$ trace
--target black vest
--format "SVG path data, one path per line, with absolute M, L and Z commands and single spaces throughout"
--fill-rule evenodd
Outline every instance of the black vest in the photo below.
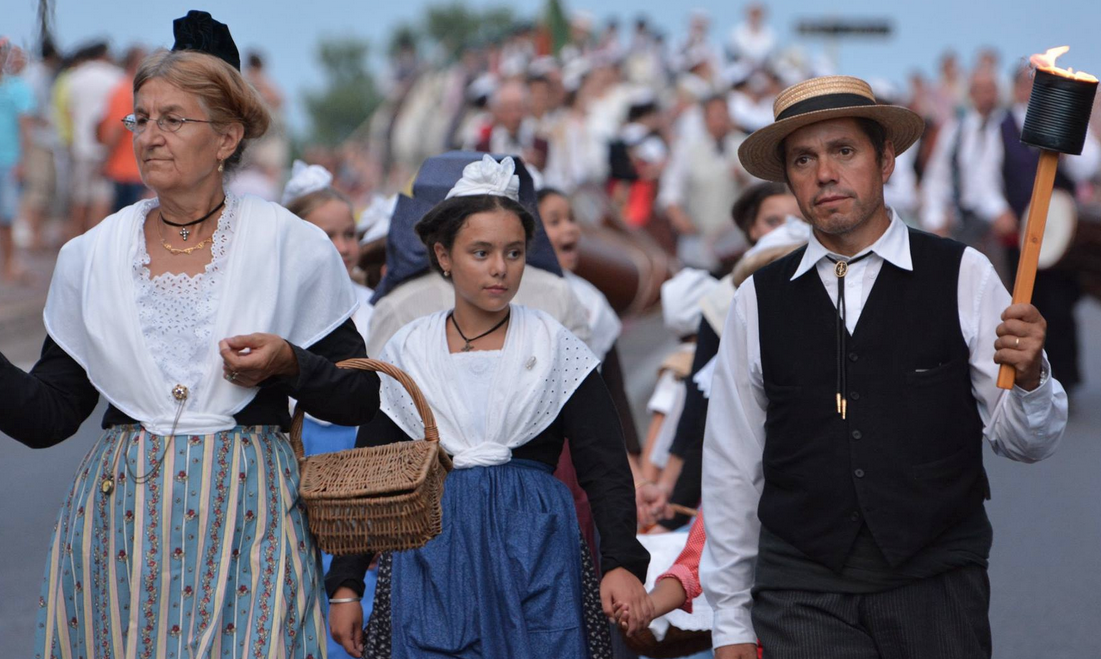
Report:
M 927 546 L 941 533 L 981 508 L 987 486 L 982 464 L 982 424 L 971 389 L 969 351 L 960 331 L 956 289 L 963 245 L 909 229 L 912 272 L 905 271 L 885 261 L 860 316 L 854 335 L 847 336 L 848 420 L 839 416 L 835 397 L 837 377 L 836 311 L 815 268 L 790 281 L 805 251 L 805 247 L 757 272 L 754 277 L 758 308 L 764 388 L 768 399 L 763 458 L 764 488 L 758 512 L 761 523 L 773 533 L 829 568 L 839 572 L 862 525 L 866 524 L 888 562 L 895 567 Z

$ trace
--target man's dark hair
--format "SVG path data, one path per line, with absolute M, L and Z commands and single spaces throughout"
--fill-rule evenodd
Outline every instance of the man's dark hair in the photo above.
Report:
M 438 204 L 415 225 L 415 231 L 426 247 L 432 268 L 442 274 L 443 271 L 437 259 L 434 248 L 435 243 L 441 243 L 446 250 L 451 250 L 457 235 L 468 217 L 478 213 L 502 210 L 518 215 L 524 230 L 526 244 L 530 245 L 535 232 L 535 221 L 533 216 L 524 206 L 510 198 L 498 195 L 471 195 L 453 197 Z
M 628 110 L 627 119 L 629 123 L 635 122 L 647 116 L 658 112 L 658 107 L 656 103 L 652 101 L 649 101 L 631 105 Z
M 874 149 L 877 163 L 882 164 L 886 140 L 886 133 L 882 125 L 873 119 L 865 117 L 853 117 L 862 131 L 868 138 Z M 777 148 L 777 154 L 782 164 L 785 180 L 790 186 L 787 171 L 786 146 L 786 138 L 778 143 Z

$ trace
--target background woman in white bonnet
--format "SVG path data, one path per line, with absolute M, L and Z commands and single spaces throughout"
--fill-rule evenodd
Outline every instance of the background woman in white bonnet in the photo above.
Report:
M 623 630 L 633 633 L 648 623 L 650 606 L 642 585 L 649 557 L 635 537 L 633 488 L 616 411 L 597 370 L 598 360 L 581 341 L 545 313 L 511 304 L 524 270 L 526 249 L 534 231 L 534 217 L 516 201 L 519 183 L 509 157 L 500 164 L 487 157 L 466 167 L 462 181 L 417 226 L 435 268 L 455 284 L 455 309 L 418 319 L 396 333 L 379 357 L 404 369 L 418 382 L 437 418 L 443 447 L 453 456 L 456 468 L 448 477 L 443 496 L 443 532 L 421 549 L 381 556 L 373 614 L 364 635 L 359 606 L 335 605 L 329 615 L 333 634 L 353 656 L 365 648 L 364 656 L 401 658 L 426 656 L 584 659 L 611 656 L 608 620 L 618 606 Z M 387 413 L 361 429 L 359 445 L 383 444 L 422 436 L 422 426 L 403 389 L 384 385 L 382 409 Z M 580 483 L 588 494 L 601 540 L 599 569 L 582 540 L 570 491 L 552 475 L 567 436 Z M 368 557 L 336 558 L 326 580 L 329 594 L 340 600 L 358 596 Z
M 285 188 L 281 202 L 289 211 L 321 228 L 332 241 L 352 279 L 359 306 L 353 318 L 357 329 L 366 341 L 373 306 L 370 301 L 373 294 L 372 289 L 355 281 L 354 275 L 359 255 L 359 245 L 357 241 L 357 226 L 352 203 L 344 194 L 332 187 L 333 175 L 321 165 L 309 165 L 297 159 L 293 165 L 291 178 Z

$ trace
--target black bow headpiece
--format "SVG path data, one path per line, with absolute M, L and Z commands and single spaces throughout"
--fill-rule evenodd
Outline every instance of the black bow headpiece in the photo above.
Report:
M 237 70 L 242 70 L 239 52 L 230 33 L 228 26 L 213 19 L 209 13 L 192 9 L 186 16 L 172 21 L 175 40 L 172 51 L 193 50 L 214 56 L 228 63 Z

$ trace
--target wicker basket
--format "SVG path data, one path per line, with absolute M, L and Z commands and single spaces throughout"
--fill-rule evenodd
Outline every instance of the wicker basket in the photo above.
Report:
M 650 630 L 646 629 L 633 637 L 623 634 L 626 645 L 633 651 L 640 655 L 654 659 L 670 659 L 689 656 L 703 651 L 712 648 L 711 631 L 687 631 L 670 626 L 663 641 L 658 641 Z
M 440 445 L 434 415 L 416 384 L 406 373 L 387 363 L 368 359 L 352 359 L 338 363 L 340 367 L 379 372 L 395 378 L 411 396 L 424 424 L 424 441 L 405 441 L 377 447 L 366 447 L 305 457 L 301 437 L 304 413 L 296 408 L 289 438 L 299 462 L 300 474 L 299 494 L 306 506 L 309 528 L 322 550 L 335 556 L 419 548 L 441 532 L 441 500 L 445 477 L 452 468 L 451 460 Z

